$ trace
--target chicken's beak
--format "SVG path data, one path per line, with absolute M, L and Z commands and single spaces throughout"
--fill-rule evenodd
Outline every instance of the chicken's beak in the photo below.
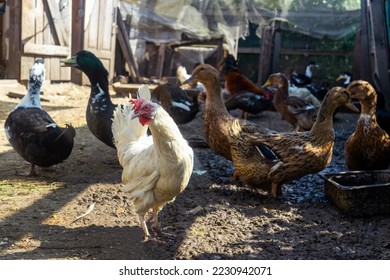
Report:
M 131 117 L 131 119 L 134 119 L 139 117 L 140 116 L 139 111 L 134 111 Z
M 354 104 L 353 104 L 351 100 L 349 102 L 344 104 L 344 106 L 354 112 L 357 112 L 358 114 L 359 110 Z
M 60 66 L 63 67 L 77 67 L 79 66 L 77 62 L 77 55 L 73 56 L 64 60 L 59 61 L 64 64 Z
M 343 79 L 343 76 L 341 75 L 337 77 L 336 81 L 341 81 L 339 80 Z

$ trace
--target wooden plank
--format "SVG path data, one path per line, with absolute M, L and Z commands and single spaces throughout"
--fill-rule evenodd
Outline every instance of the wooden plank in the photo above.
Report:
M 299 55 L 320 56 L 353 56 L 353 52 L 347 51 L 325 50 L 321 50 L 299 49 L 281 48 L 279 52 L 282 55 Z M 260 52 L 260 47 L 242 47 L 238 49 L 238 53 L 243 54 L 259 54 Z
M 35 18 L 34 11 L 35 7 L 34 5 L 35 1 L 22 1 L 22 14 L 21 16 L 22 20 L 21 33 L 21 37 L 22 43 L 26 43 L 30 41 L 34 42 L 35 30 Z
M 36 58 L 27 56 L 22 56 L 20 62 L 20 70 L 21 68 L 20 79 L 23 80 L 28 80 L 29 78 L 29 73 L 30 69 L 33 64 Z
M 59 4 L 54 0 L 44 0 L 44 4 L 47 5 L 48 9 L 47 8 L 48 16 L 49 20 L 54 28 L 53 33 L 55 40 L 58 40 L 58 44 L 62 46 L 67 46 L 69 45 L 69 41 L 68 34 L 66 34 L 59 9 Z
M 116 94 L 116 95 L 124 97 L 130 96 L 131 94 L 132 98 L 137 98 L 136 93 L 137 95 L 138 90 L 142 84 L 133 84 L 135 83 L 129 84 L 122 84 L 118 82 L 112 84 L 113 89 Z M 149 84 L 147 85 L 150 90 L 152 90 L 157 87 L 157 85 Z
M 164 62 L 165 58 L 165 54 L 166 44 L 161 44 L 158 49 L 158 54 L 157 61 L 156 72 L 155 76 L 159 79 L 161 79 L 162 75 Z
M 50 79 L 50 80 L 57 81 L 63 80 L 62 79 L 60 74 L 62 73 L 58 70 L 62 67 L 61 66 L 59 59 L 54 57 L 51 57 L 50 60 L 50 66 L 51 68 L 49 73 Z
M 113 27 L 116 23 L 115 16 L 114 14 L 116 10 L 116 8 L 114 8 L 114 1 L 102 1 L 101 5 L 101 9 L 99 23 L 101 26 L 99 27 L 100 33 L 105 35 L 99 37 L 99 49 L 110 50 L 110 52 L 112 47 L 111 43 L 111 36 L 113 32 Z M 107 38 L 110 38 L 110 40 L 107 40 Z
M 360 40 L 360 61 L 361 65 L 360 72 L 360 76 L 359 78 L 367 81 L 371 83 L 372 82 L 370 73 L 371 73 L 370 51 L 369 44 L 370 46 L 369 40 L 368 29 L 369 23 L 367 5 L 369 4 L 366 2 L 371 0 L 361 0 L 361 30 L 360 35 L 361 33 Z
M 99 1 L 97 0 L 88 0 L 90 1 L 86 1 L 85 10 L 85 37 L 84 48 L 87 49 L 99 49 L 98 46 L 98 40 L 99 36 L 98 35 L 100 31 L 99 29 L 100 27 L 99 18 Z M 103 18 L 102 21 L 104 20 Z
M 297 49 L 281 48 L 280 50 L 280 54 L 293 55 L 301 55 L 308 56 L 306 55 L 313 56 L 352 56 L 354 52 L 350 51 L 332 51 L 324 50 L 304 49 Z
M 71 54 L 73 55 L 83 48 L 84 36 L 84 22 L 85 4 L 85 0 L 72 0 L 72 19 L 71 40 L 72 44 L 71 45 Z M 80 84 L 82 83 L 82 72 L 72 67 L 71 70 L 71 80 L 73 83 Z
M 23 53 L 26 54 L 32 55 L 51 56 L 55 56 L 66 57 L 68 56 L 70 52 L 70 48 L 65 46 L 51 45 L 44 45 L 38 44 L 28 43 L 23 45 Z
M 126 27 L 125 26 L 118 7 L 117 18 L 118 29 L 117 38 L 121 49 L 127 64 L 129 68 L 131 77 L 137 82 L 139 82 L 139 76 L 138 68 L 136 64 L 135 59 L 132 52 Z
M 278 71 L 277 68 L 279 64 L 279 60 L 281 52 L 281 30 L 280 28 L 281 22 L 276 20 L 275 25 L 273 28 L 273 42 L 274 40 L 273 46 L 272 57 L 271 72 L 274 73 Z
M 42 1 L 38 1 L 36 2 L 35 13 L 35 35 L 34 42 L 32 43 L 39 44 L 44 44 L 44 40 L 43 31 L 45 28 L 45 20 L 44 9 Z
M 262 36 L 260 54 L 259 60 L 258 81 L 260 84 L 264 83 L 270 74 L 271 69 L 270 68 L 271 55 L 272 51 L 273 41 L 273 28 L 272 28 L 268 26 L 267 27 L 263 27 L 262 32 Z
M 8 2 L 9 8 L 5 14 L 6 18 L 3 22 L 4 22 L 4 30 L 14 30 L 11 32 L 9 32 L 9 36 L 3 36 L 7 46 L 7 53 L 5 54 L 6 70 L 6 78 L 11 79 L 20 79 L 20 62 L 19 64 L 21 54 L 20 50 L 21 40 L 21 28 L 15 28 L 15 26 L 22 27 L 22 19 L 21 15 L 22 9 L 22 5 L 21 0 L 16 0 Z

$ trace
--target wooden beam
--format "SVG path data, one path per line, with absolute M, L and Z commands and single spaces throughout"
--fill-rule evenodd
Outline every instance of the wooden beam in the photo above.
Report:
M 43 54 L 46 56 L 53 56 L 66 57 L 68 56 L 70 52 L 70 48 L 69 47 L 54 45 L 45 45 L 29 43 L 27 43 L 23 45 L 23 53 L 26 54 L 38 55 L 42 56 Z
M 273 73 L 277 72 L 277 68 L 279 64 L 279 60 L 281 52 L 281 31 L 280 27 L 281 23 L 280 21 L 275 21 L 274 24 L 273 29 L 274 27 L 273 34 L 273 40 L 272 57 L 271 72 Z
M 165 58 L 165 54 L 166 44 L 161 44 L 158 49 L 157 65 L 156 68 L 156 74 L 155 74 L 158 79 L 161 79 L 163 70 L 164 62 Z
M 212 46 L 219 45 L 222 40 L 223 43 L 223 37 L 219 37 L 221 38 L 217 38 L 211 39 L 201 40 L 183 41 L 179 43 L 174 43 L 170 44 L 170 47 L 174 49 L 174 48 L 178 47 L 189 46 L 194 46 L 199 45 L 203 47 L 203 46 L 208 45 Z
M 273 28 L 269 26 L 263 27 L 262 34 L 259 62 L 258 79 L 257 83 L 261 84 L 266 81 L 266 80 L 270 74 L 271 68 L 271 64 L 270 66 L 272 52 L 273 40 Z
M 15 1 L 8 1 L 9 8 L 5 14 L 6 20 L 3 20 L 4 26 L 2 31 L 8 30 L 9 32 L 3 34 L 5 36 L 2 36 L 5 40 L 5 45 L 9 47 L 6 48 L 7 53 L 5 54 L 6 70 L 6 78 L 11 79 L 20 79 L 20 75 L 21 71 L 19 62 L 21 55 L 21 40 L 22 36 L 21 32 L 22 18 L 21 14 L 22 12 L 22 5 L 21 0 Z M 10 30 L 14 30 L 11 33 Z M 20 28 L 15 28 L 17 26 Z M 5 35 L 8 33 L 8 36 Z
M 295 49 L 283 48 L 281 49 L 280 50 L 280 54 L 295 55 L 303 55 L 308 56 L 306 55 L 317 56 L 352 56 L 354 52 L 348 51 L 332 51 L 324 50 L 304 49 Z
M 128 33 L 121 15 L 119 8 L 117 8 L 117 21 L 118 27 L 117 38 L 121 49 L 127 64 L 128 64 L 130 72 L 130 74 L 135 82 L 139 82 L 139 77 L 140 77 L 135 59 L 133 55 L 129 41 Z
M 53 37 L 55 38 L 56 44 L 58 44 L 62 46 L 69 46 L 68 34 L 65 33 L 65 29 L 62 20 L 57 1 L 53 0 L 44 0 L 45 8 L 47 14 L 49 19 L 50 25 L 55 28 L 53 28 Z
M 361 0 L 361 23 L 360 40 L 359 45 L 360 43 L 360 54 L 359 52 L 360 60 L 360 74 L 359 78 L 367 81 L 372 83 L 371 73 L 372 69 L 370 53 L 369 31 L 368 26 L 369 26 L 368 11 L 368 3 L 366 2 L 371 0 Z
M 85 0 L 72 0 L 72 20 L 71 43 L 71 54 L 73 55 L 84 48 L 84 28 L 85 6 Z M 71 80 L 73 83 L 80 84 L 82 83 L 82 72 L 75 68 L 71 67 Z
M 322 50 L 298 49 L 281 48 L 279 52 L 282 56 L 283 54 L 288 55 L 297 55 L 322 56 L 352 56 L 354 52 L 346 51 Z M 260 54 L 260 47 L 242 47 L 238 49 L 238 53 L 243 54 Z

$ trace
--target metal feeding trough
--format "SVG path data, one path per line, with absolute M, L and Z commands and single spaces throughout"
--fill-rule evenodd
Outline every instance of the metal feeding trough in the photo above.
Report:
M 329 174 L 321 174 L 325 181 L 325 192 L 329 199 L 345 213 L 356 216 L 368 216 L 382 214 L 390 214 L 390 170 L 377 170 L 375 171 L 354 171 Z

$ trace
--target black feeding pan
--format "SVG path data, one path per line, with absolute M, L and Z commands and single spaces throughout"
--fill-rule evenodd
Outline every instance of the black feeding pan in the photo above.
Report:
M 328 198 L 344 212 L 351 215 L 358 216 L 367 216 L 383 214 L 390 214 L 390 170 L 377 170 L 373 171 L 354 171 L 329 174 L 321 174 L 325 181 L 325 192 Z

